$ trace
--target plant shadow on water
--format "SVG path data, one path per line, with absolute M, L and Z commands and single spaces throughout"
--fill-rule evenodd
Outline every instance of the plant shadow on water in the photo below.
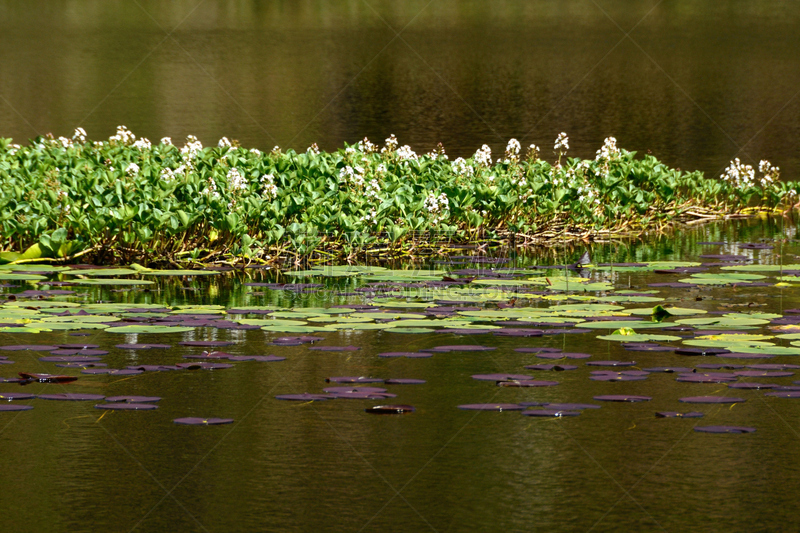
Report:
M 3 477 L 13 487 L 2 504 L 47 522 L 49 530 L 147 529 L 267 530 L 351 529 L 522 530 L 534 523 L 545 529 L 742 529 L 756 519 L 765 528 L 781 528 L 795 519 L 787 513 L 796 475 L 789 466 L 798 443 L 794 422 L 800 414 L 793 382 L 800 329 L 797 224 L 788 218 L 719 223 L 646 240 L 593 243 L 586 263 L 583 246 L 514 253 L 511 248 L 462 249 L 451 255 L 412 260 L 369 260 L 356 266 L 316 264 L 302 271 L 244 269 L 199 276 L 194 273 L 55 268 L 32 279 L 7 278 L 36 270 L 6 264 L 0 319 L 3 405 L 30 406 L 30 410 L 0 413 L 0 453 L 9 458 Z M 71 375 L 70 384 L 14 379 L 19 373 Z M 154 281 L 149 284 L 75 284 L 76 280 Z M 103 369 L 134 369 L 134 374 L 98 374 Z M 374 406 L 391 406 L 378 417 L 368 411 Z M 759 382 L 768 388 L 730 387 Z M 53 351 L 92 353 L 53 356 Z M 482 410 L 457 408 L 482 403 Z

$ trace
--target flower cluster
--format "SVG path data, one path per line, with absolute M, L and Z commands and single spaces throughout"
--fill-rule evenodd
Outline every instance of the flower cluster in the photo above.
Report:
M 137 176 L 141 168 L 135 163 L 131 163 L 127 166 L 126 170 L 126 174 L 131 177 Z
M 193 135 L 187 136 L 186 144 L 181 148 L 180 152 L 184 158 L 193 159 L 196 157 L 199 152 L 203 150 L 203 146 L 201 142 Z
M 160 143 L 163 145 L 168 146 L 173 144 L 172 141 L 173 140 L 169 137 L 164 137 L 160 139 Z
M 554 149 L 557 152 L 566 152 L 569 148 L 569 140 L 567 134 L 562 131 L 557 137 L 555 142 Z
M 532 162 L 534 162 L 539 159 L 540 150 L 538 146 L 534 144 L 532 144 L 528 147 L 527 154 L 527 158 Z
M 742 164 L 738 158 L 735 158 L 725 170 L 724 174 L 719 177 L 737 187 L 753 187 L 755 180 L 755 172 L 752 166 Z
M 62 136 L 57 139 L 58 144 L 59 142 L 64 149 L 69 148 L 73 146 L 73 142 L 72 140 Z
M 362 141 L 359 141 L 358 145 L 358 150 L 364 153 L 371 153 L 377 151 L 377 146 L 370 142 L 366 136 Z
M 278 189 L 275 183 L 275 178 L 273 174 L 266 174 L 262 175 L 259 181 L 262 187 L 262 196 L 269 199 L 275 197 L 278 193 Z
M 508 141 L 506 148 L 504 156 L 507 161 L 515 163 L 519 161 L 519 154 L 521 150 L 521 146 L 518 140 L 513 138 Z
M 381 188 L 379 183 L 376 179 L 372 179 L 367 185 L 365 192 L 365 196 L 370 199 L 375 200 L 380 200 L 380 196 Z
M 469 178 L 473 176 L 474 172 L 473 167 L 469 165 L 465 159 L 458 157 L 451 165 L 454 173 L 461 176 Z
M 113 144 L 117 144 L 130 145 L 134 143 L 136 136 L 125 126 L 118 126 L 117 130 L 115 135 L 109 138 L 109 142 Z
M 604 140 L 604 143 L 600 150 L 596 151 L 596 157 L 595 161 L 602 162 L 609 161 L 615 159 L 620 156 L 620 151 L 616 144 L 617 142 L 614 137 L 609 137 Z
M 484 144 L 479 150 L 477 150 L 473 157 L 473 160 L 477 166 L 490 167 L 492 164 L 492 160 L 491 149 L 488 145 Z
M 447 196 L 444 192 L 437 195 L 433 192 L 429 192 L 428 196 L 424 199 L 424 208 L 433 216 L 434 224 L 446 218 L 446 213 L 449 208 L 449 201 Z
M 146 138 L 142 137 L 134 142 L 131 147 L 141 150 L 150 150 L 152 145 L 150 141 Z
M 350 186 L 358 188 L 363 187 L 365 183 L 365 168 L 358 166 L 352 167 L 348 165 L 339 170 L 339 180 L 344 182 Z
M 397 149 L 396 153 L 400 160 L 417 160 L 418 158 L 417 154 L 411 149 L 409 145 L 405 145 Z
M 314 155 L 318 155 L 320 154 L 320 150 L 317 144 L 313 143 L 307 148 L 306 153 L 308 153 Z M 273 150 L 273 153 L 280 153 L 280 148 L 276 146 Z
M 441 159 L 448 160 L 448 157 L 443 146 L 441 142 L 439 142 L 434 150 L 426 154 L 430 159 L 435 160 Z
M 397 139 L 395 135 L 391 133 L 390 137 L 385 140 L 385 146 L 381 150 L 382 153 L 390 153 L 396 150 L 399 144 Z
M 85 130 L 81 127 L 77 127 L 79 128 L 76 128 L 73 135 L 72 140 L 82 144 L 86 142 L 86 134 Z
M 762 160 L 759 164 L 759 169 L 763 176 L 760 181 L 762 186 L 772 185 L 779 180 L 780 170 L 778 166 L 773 166 L 770 162 L 766 160 Z
M 247 187 L 247 180 L 245 176 L 236 168 L 231 168 L 227 174 L 227 178 L 229 185 L 235 190 L 245 190 Z
M 221 148 L 231 148 L 232 146 L 231 142 L 230 141 L 227 137 L 222 137 L 218 142 L 218 147 Z
M 209 196 L 213 199 L 219 199 L 221 196 L 218 190 L 216 182 L 213 178 L 209 177 L 208 181 L 208 185 L 201 192 L 201 194 Z

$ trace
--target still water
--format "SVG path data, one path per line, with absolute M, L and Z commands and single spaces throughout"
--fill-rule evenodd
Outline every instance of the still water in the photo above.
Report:
M 573 156 L 592 157 L 606 136 L 614 135 L 625 149 L 651 152 L 672 166 L 717 176 L 734 156 L 754 165 L 765 158 L 782 168 L 784 178 L 797 179 L 799 165 L 800 83 L 800 3 L 780 0 L 646 0 L 579 0 L 563 2 L 544 0 L 344 0 L 340 1 L 100 0 L 0 0 L 0 135 L 22 141 L 47 132 L 68 136 L 80 125 L 94 138 L 108 138 L 120 123 L 153 140 L 169 135 L 179 142 L 192 133 L 208 144 L 226 136 L 267 151 L 275 145 L 303 150 L 313 142 L 329 151 L 367 136 L 378 142 L 393 133 L 420 153 L 442 142 L 451 156 L 468 156 L 486 142 L 497 154 L 511 137 L 543 147 L 547 158 L 558 132 L 568 132 Z
M 275 346 L 275 338 L 297 334 L 195 327 L 185 333 L 125 335 L 98 330 L 24 334 L 2 332 L 0 345 L 93 343 L 110 352 L 101 359 L 110 369 L 139 365 L 175 365 L 201 349 L 177 344 L 187 340 L 225 340 L 234 344 L 219 349 L 238 355 L 274 354 L 287 359 L 277 362 L 236 362 L 228 369 L 149 372 L 131 376 L 88 375 L 39 360 L 47 352 L 3 351 L 2 377 L 24 372 L 64 373 L 80 379 L 68 384 L 0 383 L 0 394 L 12 392 L 160 396 L 159 408 L 151 411 L 100 411 L 96 401 L 13 401 L 35 407 L 30 411 L 0 412 L 1 513 L 4 531 L 590 531 L 713 531 L 796 530 L 799 524 L 795 507 L 798 492 L 799 400 L 764 396 L 765 390 L 728 389 L 726 384 L 679 383 L 675 374 L 656 373 L 639 382 L 592 382 L 589 362 L 603 360 L 636 361 L 636 368 L 708 364 L 799 363 L 798 356 L 781 355 L 763 359 L 689 357 L 667 352 L 625 351 L 619 342 L 596 339 L 612 329 L 528 337 L 439 333 L 405 334 L 382 330 L 324 332 L 316 345 Z M 322 284 L 297 291 L 245 284 L 293 281 L 268 271 L 253 270 L 210 277 L 158 278 L 155 285 L 133 288 L 38 285 L 76 293 L 47 299 L 89 305 L 100 301 L 167 306 L 193 305 L 305 307 L 369 304 L 384 296 L 369 278 L 300 278 L 301 282 Z M 789 219 L 713 226 L 638 243 L 619 242 L 591 247 L 593 262 L 716 261 L 699 255 L 737 254 L 764 266 L 798 263 L 797 223 Z M 660 298 L 665 305 L 708 311 L 707 317 L 755 311 L 791 317 L 800 300 L 790 272 L 762 271 L 764 285 L 702 285 L 673 289 L 648 285 L 687 278 L 691 275 L 616 269 L 588 271 L 591 281 L 612 283 L 613 290 L 573 295 L 624 299 L 623 290 Z M 423 379 L 425 384 L 385 386 L 398 397 L 386 400 L 279 401 L 276 394 L 321 393 L 334 375 Z M 535 418 L 511 412 L 459 410 L 461 404 L 533 402 L 587 402 L 602 406 L 575 417 Z M 553 362 L 513 348 L 544 347 L 591 354 L 591 359 L 554 361 L 578 366 L 573 371 L 530 372 L 525 365 Z M 558 386 L 513 389 L 470 378 L 476 374 L 529 372 Z M 509 259 L 493 268 L 577 261 L 583 250 L 516 257 L 500 250 L 483 254 Z M 381 358 L 379 352 L 414 351 L 455 343 L 496 347 L 495 351 L 435 353 L 431 358 Z M 681 404 L 677 398 L 703 395 L 733 396 L 745 399 L 732 405 Z M 183 417 L 232 417 L 233 425 L 181 426 L 171 421 Z M 415 413 L 375 416 L 364 409 L 384 403 L 414 405 Z M 692 428 L 710 425 L 747 426 L 757 430 L 750 434 L 703 434 Z M 466 258 L 449 265 L 431 262 L 385 265 L 397 268 L 480 268 Z M 594 396 L 611 394 L 652 396 L 648 403 L 595 402 Z M 543 308 L 577 302 L 520 298 L 515 306 Z M 126 350 L 115 347 L 121 343 L 167 343 L 172 349 Z M 703 412 L 699 419 L 655 418 L 655 411 Z M 18 281 L 5 281 L 3 297 L 34 287 Z M 793 376 L 739 380 L 791 386 Z M 359 346 L 357 351 L 314 351 L 309 346 Z M 478 299 L 460 304 L 496 310 L 496 304 Z M 746 333 L 775 334 L 766 323 Z M 741 249 L 740 243 L 768 244 L 764 249 Z M 652 307 L 652 303 L 623 303 L 625 308 Z M 395 305 L 396 312 L 420 311 Z M 680 348 L 681 340 L 661 344 Z M 373 283 L 372 293 L 358 291 Z

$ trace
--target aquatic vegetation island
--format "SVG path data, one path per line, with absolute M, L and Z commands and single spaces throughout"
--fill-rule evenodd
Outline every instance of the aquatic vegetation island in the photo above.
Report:
M 329 154 L 312 145 L 304 154 L 276 147 L 269 153 L 243 148 L 223 137 L 216 147 L 205 147 L 191 135 L 181 148 L 165 137 L 156 145 L 121 126 L 108 141 L 90 142 L 80 127 L 71 138 L 38 137 L 28 146 L 13 145 L 11 139 L 0 139 L 0 262 L 91 257 L 102 261 L 185 262 L 224 259 L 270 260 L 283 256 L 348 256 L 370 247 L 398 250 L 422 243 L 441 242 L 459 243 L 487 241 L 535 244 L 572 239 L 598 239 L 660 231 L 677 224 L 791 208 L 798 199 L 796 182 L 779 181 L 779 169 L 763 160 L 757 170 L 735 159 L 719 179 L 669 168 L 650 155 L 642 157 L 618 147 L 613 137 L 607 138 L 592 161 L 567 157 L 570 142 L 564 132 L 554 141 L 554 163 L 547 162 L 534 144 L 524 151 L 518 141 L 511 138 L 504 153 L 496 160 L 486 144 L 470 158 L 449 159 L 442 145 L 422 156 L 390 136 L 382 147 L 366 140 Z

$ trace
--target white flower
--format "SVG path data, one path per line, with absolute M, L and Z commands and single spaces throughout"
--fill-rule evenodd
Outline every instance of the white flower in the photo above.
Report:
M 73 143 L 72 140 L 62 136 L 58 138 L 58 142 L 62 145 L 63 148 L 67 148 L 72 147 Z
M 310 154 L 317 155 L 320 153 L 320 149 L 316 143 L 312 143 L 306 151 L 306 152 Z M 274 152 L 277 148 L 278 153 L 280 150 L 277 146 L 273 150 Z
M 236 168 L 231 168 L 227 174 L 227 178 L 229 183 L 234 190 L 243 190 L 247 188 L 247 180 L 245 176 Z
M 133 144 L 136 138 L 136 136 L 125 126 L 118 126 L 117 130 L 115 135 L 109 138 L 109 142 L 127 145 Z
M 385 140 L 385 144 L 384 148 L 380 151 L 383 153 L 393 152 L 397 147 L 399 143 L 398 143 L 397 139 L 394 134 L 391 134 L 390 137 Z
M 278 189 L 274 182 L 275 177 L 271 174 L 266 174 L 261 177 L 259 181 L 262 186 L 262 196 L 266 198 L 272 198 L 278 195 Z
M 738 158 L 735 158 L 725 170 L 725 174 L 721 175 L 721 179 L 729 182 L 733 185 L 738 187 L 741 186 L 748 187 L 753 186 L 755 179 L 755 172 L 752 166 L 742 164 Z
M 162 168 L 160 175 L 160 179 L 168 183 L 172 182 L 177 176 L 178 172 L 173 170 L 169 168 Z
M 508 141 L 507 146 L 505 151 L 506 157 L 509 157 L 518 155 L 521 149 L 520 142 L 513 138 Z
M 389 171 L 388 170 L 385 164 L 382 163 L 378 165 L 376 169 L 376 173 L 380 175 L 381 174 L 385 174 Z
M 142 150 L 150 150 L 151 148 L 151 142 L 146 138 L 141 138 L 134 142 L 132 146 L 137 149 Z
M 165 145 L 173 145 L 171 137 L 164 137 L 160 139 L 160 144 Z
M 85 130 L 81 127 L 79 127 L 75 129 L 72 139 L 80 143 L 85 143 L 86 141 L 86 134 Z
M 397 150 L 398 157 L 402 160 L 417 160 L 418 158 L 417 154 L 407 145 L 404 145 Z
M 434 224 L 445 219 L 446 217 L 446 212 L 449 208 L 449 201 L 447 196 L 444 192 L 437 195 L 433 192 L 429 192 L 424 201 L 424 209 L 433 215 L 433 222 Z
M 470 166 L 464 158 L 458 157 L 451 165 L 454 173 L 458 175 L 466 177 L 470 177 L 474 175 L 474 170 L 472 166 Z
M 202 151 L 203 147 L 202 143 L 193 135 L 189 135 L 183 148 L 180 150 L 183 157 L 192 159 L 196 157 L 199 152 Z
M 473 161 L 474 161 L 476 165 L 481 166 L 490 167 L 492 164 L 491 148 L 485 144 L 478 150 L 477 150 L 473 157 Z
M 126 173 L 127 175 L 132 177 L 138 175 L 140 168 L 136 163 L 130 163 L 126 169 Z
M 616 158 L 620 155 L 620 151 L 617 146 L 617 140 L 613 137 L 609 137 L 604 140 L 604 143 L 600 150 L 596 151 L 596 161 L 600 162 L 603 161 L 608 161 Z
M 565 151 L 569 149 L 569 143 L 568 145 L 569 140 L 567 134 L 562 131 L 558 136 L 555 142 L 554 150 L 558 152 L 559 151 Z
M 380 185 L 376 179 L 372 179 L 367 186 L 365 192 L 365 196 L 370 199 L 379 200 L 380 196 L 379 195 L 381 191 Z
M 361 142 L 360 140 L 358 144 L 358 148 L 361 152 L 370 153 L 376 151 L 377 147 L 373 143 L 372 144 L 366 136 Z
M 230 141 L 227 137 L 222 137 L 218 142 L 218 147 L 221 148 L 230 148 L 232 145 Z
M 373 223 L 377 221 L 377 213 L 376 208 L 372 207 L 369 212 L 360 219 L 363 222 L 373 222 Z
M 262 156 L 262 152 L 259 150 L 255 148 L 253 148 L 249 150 L 249 152 L 257 157 L 261 157 Z
M 540 149 L 537 145 L 533 144 L 531 144 L 528 148 L 528 158 L 534 161 L 538 160 Z

